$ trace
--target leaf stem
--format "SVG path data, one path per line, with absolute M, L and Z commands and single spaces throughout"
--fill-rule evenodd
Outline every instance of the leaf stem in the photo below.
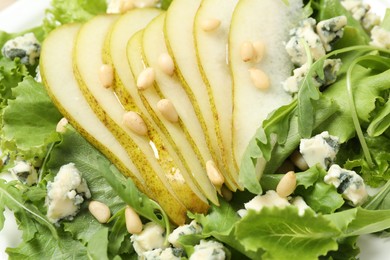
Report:
M 374 165 L 368 146 L 365 140 L 363 132 L 361 127 L 359 121 L 356 109 L 356 107 L 353 94 L 351 78 L 351 75 L 354 68 L 359 62 L 369 59 L 369 57 L 365 56 L 356 59 L 352 62 L 347 71 L 346 80 L 346 84 L 348 95 L 348 100 L 351 110 L 351 114 L 354 126 L 365 157 L 368 164 L 371 169 Z
M 50 222 L 43 217 L 31 210 L 27 207 L 21 203 L 11 195 L 8 191 L 1 187 L 0 188 L 0 192 L 1 192 L 6 196 L 13 202 L 20 207 L 31 214 L 36 218 L 42 222 L 48 227 L 52 234 L 55 239 L 57 239 L 59 238 L 56 230 Z

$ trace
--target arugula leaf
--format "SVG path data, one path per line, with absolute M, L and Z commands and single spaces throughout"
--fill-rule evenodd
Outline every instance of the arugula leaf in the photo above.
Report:
M 340 231 L 329 221 L 321 215 L 317 215 L 312 211 L 306 211 L 304 217 L 299 217 L 297 207 L 290 206 L 283 209 L 277 208 L 263 208 L 260 212 L 250 211 L 242 220 L 237 223 L 235 233 L 236 237 L 248 251 L 255 251 L 261 248 L 267 251 L 264 256 L 265 259 L 315 259 L 322 255 L 324 255 L 330 250 L 336 250 L 338 246 L 336 239 L 340 234 Z
M 38 259 L 36 260 L 45 259 L 87 259 L 87 251 L 85 247 L 78 241 L 73 239 L 70 234 L 66 232 L 58 231 L 58 239 L 54 238 L 49 232 L 40 225 L 36 225 L 37 229 L 34 239 L 27 241 L 23 241 L 18 247 L 14 248 L 7 248 L 5 252 L 9 255 L 10 259 Z
M 49 232 L 51 232 L 51 237 L 57 240 L 58 236 L 57 231 L 51 223 L 47 219 L 34 205 L 25 203 L 21 195 L 19 190 L 15 187 L 16 184 L 23 185 L 16 181 L 6 183 L 4 179 L 0 179 L 0 203 L 1 214 L 2 214 L 6 206 L 14 212 L 18 214 L 19 218 L 25 220 L 20 222 L 24 229 L 23 238 L 26 241 L 30 241 L 33 237 L 37 230 L 35 230 L 35 225 L 32 224 L 31 218 L 35 219 L 39 223 L 43 226 L 46 227 Z M 4 224 L 4 217 L 1 218 L 0 227 L 2 228 Z
M 114 214 L 125 206 L 125 203 L 129 205 L 142 216 L 163 226 L 169 229 L 168 218 L 159 205 L 140 192 L 129 178 L 124 177 L 103 155 L 90 144 L 79 134 L 74 130 L 70 128 L 63 136 L 63 140 L 52 152 L 48 165 L 53 172 L 57 171 L 64 164 L 71 162 L 75 163 L 76 167 L 81 171 L 89 186 L 92 195 L 92 199 L 98 198 L 102 202 L 109 205 Z

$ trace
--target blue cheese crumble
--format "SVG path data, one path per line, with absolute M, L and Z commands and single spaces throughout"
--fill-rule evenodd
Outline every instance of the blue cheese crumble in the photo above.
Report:
M 370 45 L 381 48 L 390 49 L 390 32 L 379 26 L 376 26 L 372 29 L 371 34 L 371 40 Z
M 340 2 L 344 8 L 351 13 L 352 16 L 355 20 L 359 21 L 366 30 L 369 31 L 375 26 L 380 24 L 381 20 L 380 16 L 370 11 L 371 8 L 369 4 L 365 3 L 361 0 L 344 0 Z
M 141 256 L 138 257 L 139 260 L 178 260 L 182 259 L 182 258 L 184 251 L 183 249 L 174 248 L 168 247 L 170 248 L 162 249 L 160 248 L 149 251 L 144 252 Z
M 332 50 L 332 45 L 343 36 L 344 30 L 343 31 L 344 28 L 347 24 L 347 18 L 344 16 L 337 16 L 339 17 L 335 17 L 325 20 L 319 22 L 316 27 L 317 34 L 318 34 L 325 49 L 327 53 L 328 52 Z
M 157 249 L 163 249 L 167 248 L 167 244 L 165 242 L 165 235 L 166 233 L 164 228 L 157 224 L 153 222 L 149 222 L 144 225 L 142 232 L 138 234 L 133 234 L 131 237 L 131 241 L 135 250 L 139 257 L 143 256 L 145 252 L 151 251 Z
M 36 170 L 32 164 L 28 162 L 24 161 L 15 161 L 15 166 L 10 169 L 11 174 L 15 175 L 19 181 L 29 186 L 33 185 L 37 183 L 38 175 Z
M 91 194 L 86 182 L 82 177 L 80 173 L 72 162 L 61 167 L 53 182 L 49 181 L 47 185 L 47 191 L 46 204 L 48 208 L 47 211 L 47 216 L 50 221 L 54 223 L 58 222 L 61 219 L 65 219 L 72 220 L 74 216 L 78 213 L 81 204 L 83 203 L 85 198 L 90 198 Z
M 309 167 L 311 167 L 317 164 L 321 166 L 326 170 L 333 162 L 339 149 L 339 141 L 338 137 L 332 136 L 326 131 L 323 132 L 309 139 L 301 139 L 299 148 L 302 155 Z
M 17 37 L 6 42 L 2 48 L 2 52 L 3 56 L 13 60 L 16 58 L 20 58 L 21 62 L 26 65 L 35 65 L 39 58 L 40 54 L 41 46 L 33 33 L 28 33 L 24 35 Z
M 347 170 L 342 168 L 338 165 L 334 163 L 329 169 L 326 176 L 324 178 L 324 182 L 332 185 L 337 188 L 338 193 L 342 194 L 343 198 L 349 201 L 353 206 L 357 206 L 363 204 L 366 200 L 368 196 L 364 182 L 361 176 L 354 171 Z
M 324 75 L 323 79 L 317 76 L 312 79 L 317 87 L 325 87 L 335 82 L 337 78 L 338 73 L 340 70 L 342 63 L 340 59 L 326 59 L 323 65 Z M 287 78 L 282 84 L 285 91 L 291 94 L 295 94 L 299 91 L 299 87 L 301 83 L 308 73 L 309 67 L 307 63 L 306 63 L 300 67 L 293 70 L 293 75 Z
M 168 241 L 175 247 L 179 248 L 182 246 L 178 243 L 178 239 L 182 236 L 186 235 L 199 234 L 202 232 L 202 226 L 199 224 L 194 220 L 189 224 L 177 227 L 176 229 L 172 231 L 172 232 L 168 237 Z
M 304 45 L 303 46 L 302 40 L 306 42 L 310 50 L 313 59 L 317 60 L 325 55 L 326 51 L 319 36 L 315 31 L 316 21 L 312 18 L 308 18 L 301 21 L 298 26 L 290 31 L 291 38 L 286 44 L 285 48 L 290 57 L 292 62 L 297 65 L 301 66 L 307 62 L 307 57 Z
M 224 246 L 220 243 L 216 241 L 211 240 L 205 241 L 207 240 L 201 240 L 199 244 L 194 247 L 194 253 L 190 256 L 189 260 L 196 260 L 200 259 L 205 260 L 223 260 L 227 258 Z

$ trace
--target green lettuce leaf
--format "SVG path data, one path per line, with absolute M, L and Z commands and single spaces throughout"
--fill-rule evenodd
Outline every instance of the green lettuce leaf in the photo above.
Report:
M 277 208 L 263 208 L 260 212 L 250 211 L 241 221 L 237 223 L 235 234 L 238 239 L 248 251 L 255 251 L 262 247 L 266 252 L 263 259 L 315 259 L 331 250 L 336 250 L 338 246 L 336 239 L 340 234 L 340 231 L 329 221 L 321 215 L 317 215 L 312 211 L 306 211 L 304 217 L 299 217 L 297 208 L 289 206 L 283 209 Z
M 103 14 L 106 12 L 107 6 L 106 0 L 52 0 L 51 4 L 51 8 L 47 9 L 45 18 L 43 22 L 43 27 L 45 32 L 48 33 L 55 28 L 63 24 L 72 23 L 81 23 L 86 21 L 99 14 Z
M 62 116 L 53 104 L 47 94 L 43 86 L 35 81 L 32 77 L 28 76 L 14 88 L 12 90 L 13 99 L 8 100 L 8 106 L 2 110 L 1 146 L 2 151 L 10 153 L 12 159 L 18 156 L 23 156 L 26 160 L 31 159 L 44 159 L 47 150 L 47 146 L 51 143 L 60 140 L 55 130 L 58 122 Z

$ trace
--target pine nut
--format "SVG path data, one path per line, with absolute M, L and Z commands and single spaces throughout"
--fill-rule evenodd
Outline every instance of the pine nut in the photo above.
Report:
M 221 191 L 222 196 L 225 200 L 229 202 L 232 199 L 233 195 L 232 191 L 227 188 L 226 186 L 222 186 Z
M 241 59 L 245 62 L 251 61 L 254 58 L 255 54 L 255 50 L 253 45 L 250 41 L 246 41 L 241 44 L 240 51 Z
M 308 169 L 309 167 L 308 165 L 299 151 L 295 150 L 290 157 L 290 159 L 294 165 L 300 169 L 300 170 L 304 171 Z
M 208 177 L 213 185 L 218 189 L 220 189 L 224 183 L 224 178 L 221 173 L 212 160 L 210 160 L 206 162 L 206 169 Z
M 127 231 L 132 234 L 137 234 L 141 232 L 143 227 L 142 224 L 141 220 L 139 216 L 134 210 L 134 209 L 128 206 L 127 206 L 125 210 L 125 219 Z
M 253 42 L 253 46 L 255 54 L 255 61 L 256 63 L 260 62 L 263 58 L 265 53 L 265 46 L 264 42 L 260 41 L 255 41 L 257 42 Z
M 173 123 L 177 123 L 179 119 L 178 113 L 177 112 L 173 104 L 170 100 L 166 99 L 161 99 L 157 104 L 157 108 L 164 117 L 165 118 L 170 122 Z
M 127 112 L 123 115 L 123 124 L 135 133 L 139 135 L 143 136 L 147 135 L 148 131 L 147 127 L 144 121 L 141 116 L 138 113 L 131 111 Z
M 220 20 L 214 18 L 210 18 L 202 21 L 201 26 L 201 27 L 204 31 L 208 32 L 212 31 L 216 29 L 220 26 L 221 22 Z
M 292 160 L 286 159 L 283 163 L 278 169 L 277 172 L 280 173 L 286 173 L 290 171 L 293 171 L 295 169 L 295 165 L 290 161 Z
M 249 71 L 251 79 L 256 88 L 263 90 L 265 90 L 269 88 L 270 84 L 268 76 L 266 73 L 259 69 L 254 68 L 250 68 Z
M 138 89 L 143 90 L 144 90 L 152 86 L 155 79 L 155 72 L 153 68 L 150 67 L 143 70 L 138 77 L 137 81 L 137 85 Z
M 110 219 L 111 215 L 109 207 L 105 204 L 101 202 L 97 201 L 91 201 L 89 204 L 88 208 L 91 214 L 96 218 L 99 223 L 108 223 L 106 222 Z
M 66 131 L 66 125 L 68 124 L 68 120 L 66 118 L 62 118 L 57 124 L 56 128 L 56 132 L 61 133 L 65 133 Z
M 100 67 L 99 72 L 99 79 L 104 88 L 108 88 L 112 87 L 114 80 L 114 70 L 112 66 L 107 64 L 104 64 Z
M 289 171 L 282 177 L 277 186 L 276 189 L 277 194 L 281 197 L 286 197 L 292 194 L 294 191 L 296 187 L 296 175 L 294 171 Z
M 158 62 L 160 69 L 166 74 L 170 76 L 174 75 L 173 74 L 175 69 L 173 60 L 171 56 L 167 53 L 162 53 L 159 57 Z

